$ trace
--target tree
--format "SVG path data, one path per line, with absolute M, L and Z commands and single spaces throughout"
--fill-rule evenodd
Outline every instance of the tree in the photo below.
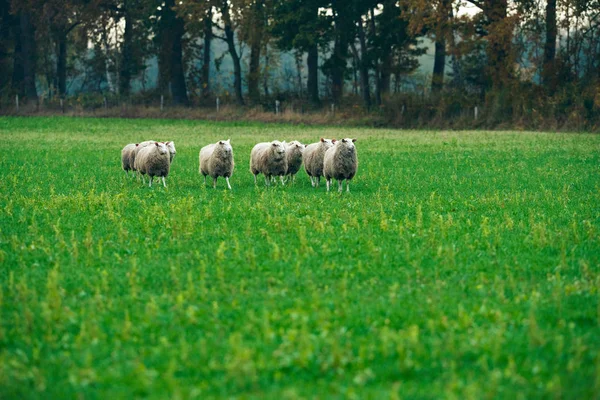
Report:
M 175 5 L 174 0 L 164 0 L 164 6 L 160 7 L 155 33 L 158 46 L 159 86 L 160 90 L 164 92 L 170 88 L 174 104 L 182 105 L 188 105 L 189 101 L 186 84 L 183 60 L 183 37 L 185 33 L 185 28 L 183 19 L 178 16 L 174 8 Z
M 234 89 L 237 103 L 240 105 L 244 105 L 245 103 L 242 92 L 241 60 L 235 44 L 235 35 L 234 14 L 232 14 L 238 10 L 232 10 L 230 2 L 227 0 L 218 0 L 216 6 L 221 15 L 221 22 L 222 26 L 217 24 L 215 26 L 224 33 L 224 36 L 216 35 L 214 36 L 226 42 L 233 63 L 234 71 Z
M 15 38 L 14 49 L 14 61 L 12 81 L 13 86 L 17 93 L 27 101 L 38 101 L 36 85 L 36 52 L 35 29 L 33 14 L 33 4 L 29 1 L 12 0 L 11 7 L 15 16 L 13 28 L 13 34 Z
M 277 46 L 282 50 L 287 51 L 296 50 L 303 53 L 307 53 L 307 67 L 308 73 L 307 86 L 308 100 L 315 105 L 320 105 L 318 76 L 319 68 L 319 46 L 323 46 L 328 39 L 330 31 L 330 21 L 318 10 L 328 4 L 322 0 L 300 0 L 296 1 L 278 0 L 273 4 L 273 14 L 271 32 L 276 39 Z

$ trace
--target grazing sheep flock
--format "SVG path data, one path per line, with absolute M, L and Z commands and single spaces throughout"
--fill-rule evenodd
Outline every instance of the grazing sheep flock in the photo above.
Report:
M 319 186 L 321 176 L 325 177 L 328 191 L 330 190 L 331 180 L 335 178 L 338 182 L 338 190 L 342 192 L 344 179 L 346 183 L 346 191 L 349 192 L 349 182 L 357 173 L 358 161 L 355 145 L 356 139 L 347 138 L 340 141 L 321 138 L 319 142 L 305 145 L 298 141 L 284 142 L 276 141 L 259 143 L 254 146 L 250 155 L 250 171 L 253 175 L 256 186 L 258 174 L 264 174 L 266 187 L 279 176 L 283 186 L 287 180 L 295 183 L 295 177 L 303 164 L 314 188 Z M 176 154 L 175 143 L 171 141 L 163 142 L 149 140 L 139 143 L 128 144 L 121 150 L 121 159 L 122 167 L 128 177 L 131 170 L 145 182 L 145 175 L 149 176 L 149 185 L 151 188 L 154 177 L 162 178 L 163 186 L 166 187 L 165 179 L 169 174 L 171 164 Z M 215 189 L 218 177 L 224 177 L 227 183 L 227 187 L 231 190 L 230 180 L 235 166 L 232 146 L 229 139 L 202 147 L 199 153 L 199 173 L 203 175 L 205 185 L 207 176 L 213 177 L 213 187 Z

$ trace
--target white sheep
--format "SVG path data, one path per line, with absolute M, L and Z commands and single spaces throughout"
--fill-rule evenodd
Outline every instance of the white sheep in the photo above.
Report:
M 165 179 L 168 175 L 170 170 L 170 157 L 168 148 L 164 143 L 154 142 L 154 145 L 149 145 L 142 148 L 138 153 L 135 159 L 135 168 L 137 172 L 143 175 L 149 175 L 149 186 L 151 187 L 153 179 L 156 176 L 161 177 L 164 187 L 166 187 Z
M 302 164 L 303 154 L 306 146 L 298 141 L 294 141 L 287 143 L 284 141 L 283 143 L 286 150 L 287 169 L 286 173 L 286 177 L 291 177 L 292 181 L 295 182 L 295 177 L 300 168 Z
M 283 177 L 285 176 L 287 169 L 286 150 L 282 143 L 278 141 L 271 142 L 266 142 L 255 145 L 251 152 L 250 161 L 250 170 L 254 177 L 255 185 L 257 182 L 257 175 L 261 173 L 265 175 L 265 182 L 266 186 L 269 186 L 271 177 L 276 176 L 280 176 L 282 184 L 284 184 Z
M 174 158 L 176 154 L 176 149 L 173 141 L 169 141 L 165 142 L 165 144 L 167 147 L 169 151 L 170 157 L 170 163 L 172 163 Z
M 347 192 L 349 192 L 349 182 L 355 175 L 357 170 L 358 162 L 356 149 L 354 143 L 356 139 L 345 138 L 340 141 L 337 141 L 335 145 L 327 150 L 324 157 L 323 173 L 326 180 L 327 187 L 327 191 L 329 191 L 332 178 L 338 180 L 338 189 L 341 193 L 343 189 L 343 181 L 346 180 L 346 184 Z
M 122 167 L 128 177 L 130 170 L 134 171 L 133 155 L 136 147 L 140 144 L 132 143 L 127 145 L 122 149 L 121 154 Z
M 234 168 L 233 150 L 229 140 L 221 140 L 217 143 L 208 145 L 202 148 L 199 153 L 199 171 L 204 177 L 204 182 L 206 185 L 206 176 L 208 175 L 213 178 L 213 187 L 216 188 L 217 178 L 220 177 L 225 177 L 229 189 L 231 190 L 229 179 L 232 175 Z
M 323 176 L 323 161 L 325 152 L 335 144 L 336 140 L 334 139 L 327 139 L 321 138 L 319 142 L 307 145 L 303 153 L 303 159 L 306 173 L 310 176 L 312 187 L 318 187 L 320 183 L 320 177 Z

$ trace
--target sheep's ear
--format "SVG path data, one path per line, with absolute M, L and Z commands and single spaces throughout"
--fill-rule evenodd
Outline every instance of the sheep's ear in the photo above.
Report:
M 346 143 L 346 139 L 342 139 L 342 143 Z
M 336 139 L 332 139 L 332 143 L 334 144 L 338 141 Z
M 357 141 L 358 140 L 354 138 L 353 140 L 352 138 L 352 141 L 353 143 Z
M 230 143 L 230 138 L 225 142 Z
M 138 147 L 139 145 L 139 143 L 136 143 L 135 146 Z
M 321 137 L 320 140 L 321 142 L 325 142 L 325 139 Z
M 224 144 L 222 140 L 221 139 L 218 143 L 218 144 L 223 145 Z
M 167 145 L 171 142 L 168 141 L 164 143 L 166 144 L 164 145 Z
M 274 142 L 273 141 L 272 146 L 276 147 L 277 145 L 278 144 Z
M 157 143 L 156 141 L 155 144 L 158 148 L 159 144 L 158 141 Z

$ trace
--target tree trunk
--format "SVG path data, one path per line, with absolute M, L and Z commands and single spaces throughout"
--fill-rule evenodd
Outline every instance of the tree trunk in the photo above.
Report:
M 59 96 L 63 98 L 66 94 L 66 86 L 67 52 L 67 36 L 64 30 L 60 30 L 57 34 L 56 38 L 57 50 L 57 78 L 58 82 L 57 87 Z
M 513 67 L 511 57 L 512 27 L 507 19 L 508 13 L 508 7 L 507 0 L 488 0 L 488 5 L 484 11 L 489 21 L 487 38 L 488 40 L 487 54 L 488 62 L 488 74 L 491 80 L 491 85 L 497 89 L 504 87 L 512 79 L 512 69 Z
M 556 86 L 555 71 L 556 40 L 557 38 L 557 12 L 556 8 L 557 4 L 557 0 L 548 0 L 546 7 L 546 34 L 544 50 L 543 79 L 544 85 L 552 92 L 554 91 Z
M 376 80 L 375 85 L 375 97 L 376 105 L 379 106 L 382 104 L 382 98 L 381 94 L 382 90 L 382 81 L 380 71 L 380 63 L 379 56 L 372 61 L 374 61 L 375 79 Z M 370 15 L 371 36 L 376 39 L 377 33 L 375 21 L 375 13 L 374 8 L 371 7 L 369 11 Z
M 211 44 L 213 35 L 212 30 L 212 12 L 208 10 L 208 14 L 204 20 L 204 38 L 203 59 L 203 63 L 201 72 L 202 86 L 202 95 L 205 99 L 210 96 L 210 73 L 211 51 Z
M 173 28 L 175 32 L 173 48 L 171 55 L 171 79 L 173 100 L 175 104 L 185 105 L 189 105 L 189 100 L 187 94 L 183 61 L 182 37 L 185 33 L 184 26 L 184 21 L 180 18 L 176 16 Z
M 134 68 L 133 51 L 133 23 L 130 10 L 126 9 L 125 12 L 125 24 L 123 38 L 123 43 L 120 66 L 122 67 L 119 76 L 119 91 L 122 96 L 127 97 L 129 96 L 131 88 L 131 80 Z M 125 1 L 125 7 L 127 7 L 127 3 Z
M 445 70 L 446 58 L 446 43 L 444 38 L 440 35 L 436 37 L 435 46 L 435 50 L 433 72 L 431 87 L 432 93 L 438 93 L 442 90 L 443 86 Z
M 227 1 L 223 1 L 221 9 L 222 16 L 224 23 L 225 38 L 228 46 L 228 49 L 232 59 L 234 68 L 234 88 L 238 105 L 243 105 L 245 104 L 242 93 L 242 88 L 241 69 L 240 58 L 235 47 L 234 32 L 229 11 L 229 6 Z
M 22 78 L 22 82 L 19 82 L 18 92 L 25 97 L 27 101 L 33 101 L 37 102 L 38 98 L 35 82 L 36 69 L 35 68 L 36 61 L 35 52 L 35 44 L 34 29 L 29 16 L 26 11 L 21 11 L 19 18 L 19 29 L 20 33 L 19 38 L 20 49 L 19 53 L 15 52 L 15 66 L 22 69 Z M 19 70 L 17 77 L 21 74 Z
M 392 61 L 391 51 L 388 51 L 382 61 L 380 71 L 380 91 L 382 97 L 389 94 L 390 90 L 392 70 L 392 65 L 393 59 Z
M 358 30 L 359 40 L 361 51 L 359 62 L 360 72 L 360 77 L 361 93 L 363 98 L 364 104 L 367 109 L 371 107 L 370 85 L 369 82 L 369 70 L 367 60 L 367 48 L 365 35 L 362 18 L 358 22 Z
M 248 81 L 248 93 L 250 100 L 257 105 L 260 101 L 259 83 L 260 81 L 260 57 L 261 47 L 260 40 L 256 39 L 252 39 L 251 48 L 249 64 Z
M 173 9 L 174 5 L 174 0 L 167 0 L 163 10 L 160 22 L 159 35 L 162 37 L 160 41 L 161 45 L 159 56 L 159 87 L 163 92 L 167 91 L 170 85 L 171 94 L 174 104 L 181 105 L 189 105 L 189 100 L 187 94 L 183 64 L 182 36 L 185 34 L 184 25 L 184 21 L 178 17 Z
M 307 90 L 309 101 L 315 105 L 320 105 L 318 79 L 318 47 L 316 43 L 310 45 L 308 49 L 307 64 L 308 73 L 307 86 Z

